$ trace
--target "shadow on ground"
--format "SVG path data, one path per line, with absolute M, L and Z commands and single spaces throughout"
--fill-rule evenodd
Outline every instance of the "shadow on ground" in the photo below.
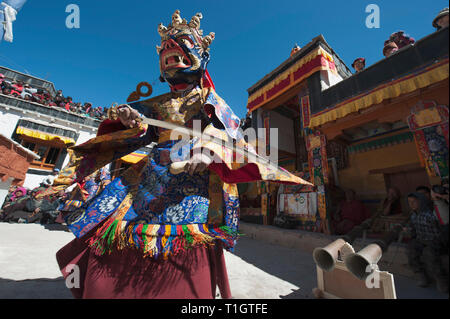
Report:
M 70 232 L 69 228 L 67 226 L 60 224 L 57 223 L 53 224 L 49 224 L 41 225 L 46 229 L 52 231 L 61 231 Z
M 315 265 L 311 255 L 307 253 L 300 251 L 259 241 L 244 236 L 239 239 L 235 249 L 234 254 L 247 262 L 252 264 L 258 268 L 272 275 L 301 288 L 286 296 L 280 296 L 280 298 L 299 299 L 312 298 L 312 290 L 316 285 L 316 274 Z
M 73 297 L 70 291 L 66 286 L 63 277 L 60 277 L 55 279 L 41 278 L 37 279 L 17 280 L 13 280 L 0 278 L 0 299 L 72 299 Z

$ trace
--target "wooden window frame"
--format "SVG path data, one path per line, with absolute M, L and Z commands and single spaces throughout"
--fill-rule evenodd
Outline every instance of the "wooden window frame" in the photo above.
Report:
M 54 141 L 46 141 L 38 139 L 23 135 L 18 135 L 18 139 L 20 139 L 20 143 L 23 147 L 27 142 L 35 144 L 35 148 L 30 151 L 36 152 L 39 147 L 44 145 L 47 149 L 44 156 L 43 156 L 38 160 L 34 159 L 30 165 L 30 168 L 44 170 L 52 171 L 56 164 L 52 164 L 44 163 L 48 155 L 51 148 L 59 148 L 59 153 L 56 159 L 55 163 L 57 163 L 62 152 L 66 148 L 65 144 L 61 141 L 62 142 Z

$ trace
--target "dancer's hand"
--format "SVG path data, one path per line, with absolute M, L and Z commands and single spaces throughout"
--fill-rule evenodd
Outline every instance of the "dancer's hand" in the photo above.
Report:
M 199 154 L 195 153 L 185 166 L 184 171 L 192 176 L 194 173 L 198 173 L 202 172 L 207 169 L 207 167 L 211 164 L 213 159 L 209 156 L 200 152 Z
M 140 116 L 138 112 L 134 109 L 130 107 L 126 106 L 119 106 L 117 113 L 120 120 L 123 125 L 129 128 L 134 128 L 138 126 L 139 124 L 139 120 Z

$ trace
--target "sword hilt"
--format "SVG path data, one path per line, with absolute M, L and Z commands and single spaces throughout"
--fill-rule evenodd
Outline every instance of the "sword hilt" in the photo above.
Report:
M 170 166 L 170 170 L 169 168 L 170 173 L 176 175 L 181 173 L 184 172 L 185 167 L 188 163 L 188 161 L 183 161 L 179 162 L 173 162 Z

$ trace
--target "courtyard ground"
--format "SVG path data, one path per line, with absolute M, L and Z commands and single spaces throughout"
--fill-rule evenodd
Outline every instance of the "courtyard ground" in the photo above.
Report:
M 66 287 L 55 258 L 55 253 L 63 246 L 74 238 L 72 234 L 59 228 L 52 228 L 34 224 L 16 224 L 0 223 L 0 299 L 33 298 L 53 298 L 58 299 L 72 298 L 71 292 Z M 255 299 L 282 299 L 286 298 L 305 299 L 313 298 L 311 291 L 316 285 L 316 274 L 315 265 L 310 253 L 297 249 L 273 244 L 243 236 L 239 240 L 234 253 L 226 252 L 225 256 L 228 270 L 231 289 L 234 298 Z M 394 279 L 398 298 L 448 299 L 448 295 L 439 293 L 434 287 L 424 288 L 417 287 L 412 279 L 395 274 Z

